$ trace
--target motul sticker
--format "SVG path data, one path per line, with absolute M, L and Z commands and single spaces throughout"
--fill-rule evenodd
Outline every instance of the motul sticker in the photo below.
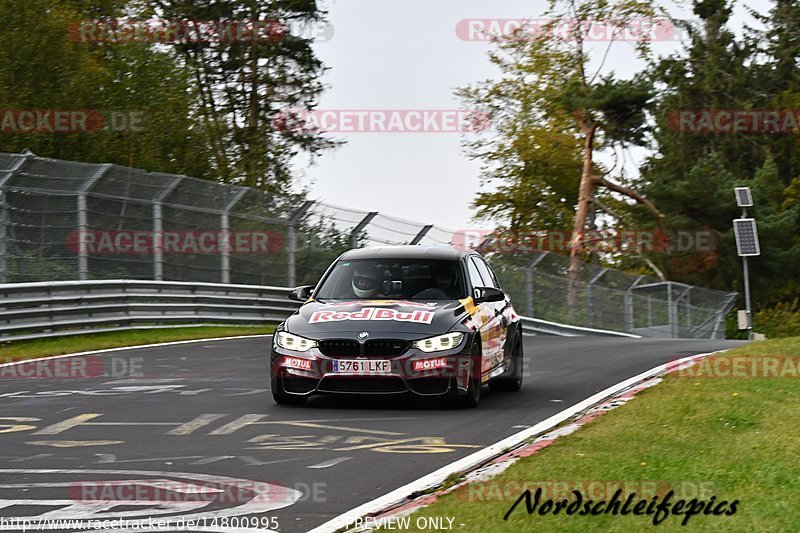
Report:
M 358 311 L 348 312 L 331 310 L 324 310 L 313 313 L 309 320 L 309 323 L 317 323 L 334 322 L 352 320 L 389 320 L 396 321 L 429 324 L 432 322 L 434 314 L 432 311 L 425 311 L 419 310 L 407 312 L 403 312 L 392 309 L 382 309 L 370 307 L 366 307 Z

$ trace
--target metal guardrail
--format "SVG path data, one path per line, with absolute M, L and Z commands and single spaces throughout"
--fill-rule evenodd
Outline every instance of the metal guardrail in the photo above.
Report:
M 237 325 L 280 322 L 296 310 L 300 304 L 287 298 L 289 289 L 280 287 L 182 282 L 166 282 L 127 280 L 100 280 L 94 281 L 18 283 L 0 285 L 0 340 L 18 340 L 94 332 L 123 330 L 154 326 L 186 326 L 216 324 Z
M 289 288 L 264 286 L 204 283 L 126 280 L 97 280 L 0 284 L 0 341 L 52 337 L 84 333 L 138 329 L 148 327 L 172 327 L 216 324 L 237 325 L 281 322 L 301 305 L 288 299 Z M 568 336 L 589 335 L 601 335 L 637 337 L 629 334 L 566 325 L 530 318 L 523 318 L 524 333 Z
M 522 321 L 523 333 L 533 335 L 545 335 L 566 336 L 570 337 L 577 336 L 606 336 L 636 338 L 640 338 L 642 336 L 628 333 L 597 329 L 562 324 L 534 318 L 521 317 Z

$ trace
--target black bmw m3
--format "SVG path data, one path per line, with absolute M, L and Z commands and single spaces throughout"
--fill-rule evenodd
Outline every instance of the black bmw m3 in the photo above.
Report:
M 440 247 L 398 246 L 350 250 L 334 261 L 316 286 L 297 287 L 289 297 L 305 303 L 276 329 L 271 354 L 271 390 L 278 404 L 301 403 L 314 394 L 411 394 L 430 397 L 451 397 L 466 407 L 474 407 L 479 403 L 482 385 L 487 383 L 492 390 L 517 391 L 522 386 L 523 358 L 520 320 L 488 264 L 475 252 Z

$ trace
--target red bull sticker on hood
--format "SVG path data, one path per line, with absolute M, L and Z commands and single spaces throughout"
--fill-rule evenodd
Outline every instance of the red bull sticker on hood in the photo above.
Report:
M 404 312 L 388 308 L 363 307 L 359 310 L 350 312 L 345 311 L 327 310 L 322 310 L 314 312 L 309 319 L 309 323 L 321 323 L 354 320 L 377 320 L 375 321 L 386 320 L 426 324 L 431 324 L 435 312 L 419 310 Z

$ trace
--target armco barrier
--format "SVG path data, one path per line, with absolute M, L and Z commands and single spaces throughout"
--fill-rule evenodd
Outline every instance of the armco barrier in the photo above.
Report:
M 97 280 L 0 284 L 0 340 L 19 340 L 94 332 L 134 329 L 146 327 L 184 326 L 206 324 L 250 324 L 279 323 L 300 307 L 299 303 L 288 299 L 289 288 L 264 286 L 184 282 L 124 280 Z M 568 336 L 597 335 L 637 337 L 629 334 L 571 326 L 535 319 L 523 318 L 524 333 Z

